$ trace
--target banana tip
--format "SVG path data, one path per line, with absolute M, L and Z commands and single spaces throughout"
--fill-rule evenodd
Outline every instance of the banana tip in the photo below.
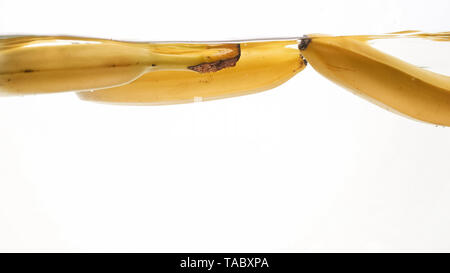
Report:
M 311 37 L 310 39 L 307 35 L 305 35 L 301 38 L 300 39 L 299 44 L 298 46 L 299 50 L 305 50 L 307 48 L 311 41 Z

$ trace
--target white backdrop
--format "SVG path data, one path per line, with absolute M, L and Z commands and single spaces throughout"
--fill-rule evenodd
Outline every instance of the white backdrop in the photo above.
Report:
M 198 251 L 349 251 L 450 250 L 450 129 L 421 123 L 392 114 L 338 87 L 309 67 L 285 84 L 275 89 L 254 95 L 194 104 L 150 107 L 112 106 L 80 101 L 73 93 L 0 99 L 0 251 L 140 251 L 163 252 Z M 431 31 L 449 31 L 450 1 L 233 1 L 79 1 L 38 1 L 0 0 L 0 34 L 62 34 L 136 40 L 215 40 L 264 37 L 297 36 L 309 33 L 352 34 L 372 34 L 412 29 Z

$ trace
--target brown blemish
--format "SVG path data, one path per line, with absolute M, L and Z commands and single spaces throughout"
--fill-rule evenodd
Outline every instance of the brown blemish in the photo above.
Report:
M 10 82 L 11 80 L 11 78 L 8 78 L 7 81 Z
M 306 57 L 305 59 L 303 55 L 301 55 L 301 57 L 305 66 L 309 63 L 307 62 Z
M 22 72 L 26 73 L 30 73 L 35 71 L 31 69 L 30 69 L 26 69 Z
M 157 65 L 155 64 L 150 65 L 153 67 L 154 67 Z
M 225 68 L 232 67 L 234 67 L 240 58 L 241 52 L 240 48 L 240 44 L 237 45 L 238 49 L 238 55 L 234 57 L 228 59 L 211 62 L 202 63 L 197 65 L 191 66 L 188 67 L 188 69 L 201 73 L 216 72 Z

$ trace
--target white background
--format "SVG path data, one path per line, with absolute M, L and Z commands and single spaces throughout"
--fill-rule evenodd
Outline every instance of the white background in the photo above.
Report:
M 73 93 L 0 99 L 0 251 L 140 251 L 163 252 L 198 251 L 387 251 L 450 250 L 450 129 L 413 121 L 383 110 L 335 85 L 308 68 L 285 84 L 275 89 L 254 95 L 194 104 L 151 107 L 112 106 L 80 101 Z M 0 0 L 0 34 L 60 34 L 138 40 L 212 40 L 265 37 L 298 36 L 309 33 L 350 34 L 372 34 L 411 29 L 431 31 L 449 31 L 450 1 L 232 1 L 54 1 L 44 0 L 36 1 Z

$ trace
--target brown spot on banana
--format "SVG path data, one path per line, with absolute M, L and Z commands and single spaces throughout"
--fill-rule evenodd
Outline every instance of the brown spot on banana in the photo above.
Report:
M 234 67 L 240 58 L 241 53 L 240 50 L 240 46 L 238 43 L 237 48 L 238 46 L 238 52 L 237 56 L 228 59 L 215 61 L 213 62 L 202 63 L 197 65 L 191 66 L 188 67 L 188 69 L 201 73 L 216 72 L 225 68 L 232 67 Z

